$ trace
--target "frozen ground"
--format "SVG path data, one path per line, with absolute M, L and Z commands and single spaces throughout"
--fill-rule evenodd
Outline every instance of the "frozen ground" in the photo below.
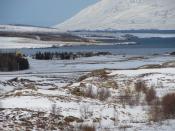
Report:
M 53 129 L 57 130 L 73 126 L 77 126 L 83 123 L 84 124 L 94 125 L 99 131 L 104 130 L 137 130 L 145 131 L 149 130 L 151 131 L 158 130 L 163 131 L 165 130 L 170 131 L 174 131 L 175 127 L 174 124 L 175 120 L 168 120 L 162 121 L 162 124 L 150 121 L 148 113 L 149 106 L 143 101 L 138 105 L 123 103 L 120 98 L 125 91 L 129 89 L 133 95 L 135 94 L 134 85 L 137 80 L 143 80 L 148 87 L 154 87 L 159 98 L 168 93 L 175 92 L 175 67 L 142 69 L 138 67 L 145 65 L 160 64 L 160 65 L 166 62 L 175 60 L 173 56 L 162 55 L 141 57 L 142 56 L 127 56 L 118 55 L 114 56 L 107 56 L 84 58 L 77 59 L 73 61 L 64 60 L 62 61 L 57 60 L 43 61 L 35 60 L 28 58 L 31 66 L 29 70 L 16 72 L 0 72 L 0 92 L 1 90 L 0 103 L 1 108 L 0 115 L 0 130 L 4 130 L 8 131 L 15 130 L 43 130 L 49 130 Z M 91 97 L 87 95 L 81 95 L 82 91 L 91 89 L 95 92 L 102 88 L 107 89 L 110 93 L 109 97 L 103 100 L 99 97 Z M 105 68 L 108 73 L 105 79 L 99 75 L 87 75 L 90 71 Z M 54 105 L 57 110 L 53 114 L 53 109 Z
M 30 64 L 30 69 L 28 70 L 16 72 L 0 72 L 0 74 L 42 74 L 47 73 L 45 74 L 52 73 L 67 73 L 86 72 L 98 69 L 106 68 L 107 69 L 124 69 L 137 68 L 142 66 L 145 65 L 160 64 L 165 63 L 169 61 L 174 61 L 174 56 L 167 55 L 147 56 L 124 55 L 108 55 L 106 56 L 97 56 L 86 58 L 80 58 L 73 60 L 36 60 L 29 57 L 28 59 Z

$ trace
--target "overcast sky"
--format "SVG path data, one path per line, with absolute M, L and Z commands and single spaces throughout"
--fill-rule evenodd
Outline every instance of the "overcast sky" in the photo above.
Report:
M 89 5 L 90 5 L 98 1 L 99 0 L 0 0 L 0 24 L 23 24 L 41 26 L 51 26 L 60 23 L 74 15 L 82 9 Z

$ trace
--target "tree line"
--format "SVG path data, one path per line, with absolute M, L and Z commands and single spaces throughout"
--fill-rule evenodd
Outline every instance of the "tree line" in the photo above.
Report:
M 42 60 L 51 60 L 55 59 L 64 60 L 73 60 L 77 58 L 84 57 L 100 56 L 101 55 L 111 55 L 111 53 L 107 52 L 74 52 L 76 53 L 70 52 L 37 52 L 37 53 L 33 55 L 34 60 L 35 59 Z
M 0 53 L 0 71 L 11 71 L 24 70 L 29 68 L 29 63 L 28 61 L 22 54 L 18 53 Z

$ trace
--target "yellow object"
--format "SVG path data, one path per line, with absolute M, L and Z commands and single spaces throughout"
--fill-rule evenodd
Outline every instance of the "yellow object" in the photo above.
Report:
M 16 54 L 17 57 L 22 57 L 22 53 L 19 51 L 17 51 Z

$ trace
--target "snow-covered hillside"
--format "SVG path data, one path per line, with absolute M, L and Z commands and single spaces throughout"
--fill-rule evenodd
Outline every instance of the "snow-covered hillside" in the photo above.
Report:
M 18 32 L 22 33 L 25 32 L 34 33 L 32 32 L 39 33 L 59 33 L 59 31 L 57 29 L 44 27 L 29 26 L 24 25 L 26 26 L 22 25 L 0 25 L 0 32 L 16 32 L 20 33 Z
M 175 0 L 100 0 L 100 1 L 93 5 L 86 8 L 79 13 L 75 16 L 64 22 L 63 23 L 56 26 L 58 29 L 65 30 L 107 30 L 105 29 L 112 30 L 126 30 L 137 29 L 135 30 L 142 29 L 151 29 L 170 30 L 174 30 L 175 28 Z

